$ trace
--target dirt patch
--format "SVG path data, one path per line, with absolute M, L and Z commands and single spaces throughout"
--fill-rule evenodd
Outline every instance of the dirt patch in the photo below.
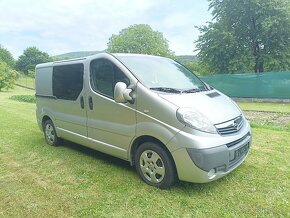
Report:
M 246 117 L 251 123 L 255 123 L 261 125 L 271 125 L 283 127 L 288 129 L 290 126 L 290 114 L 280 113 L 271 112 L 253 111 L 244 111 L 244 113 Z

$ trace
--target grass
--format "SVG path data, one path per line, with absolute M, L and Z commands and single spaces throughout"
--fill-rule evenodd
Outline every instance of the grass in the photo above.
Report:
M 238 104 L 241 108 L 243 110 L 263 111 L 268 112 L 288 113 L 290 113 L 290 103 L 261 103 L 243 102 L 238 102 Z
M 27 90 L 18 87 L 14 90 L 0 93 L 0 121 L 2 126 L 0 132 L 0 217 L 69 217 L 74 216 L 79 217 L 285 217 L 289 216 L 289 174 L 289 152 L 286 152 L 290 142 L 289 131 L 280 131 L 265 129 L 259 126 L 253 127 L 253 144 L 247 160 L 236 170 L 227 176 L 217 181 L 206 184 L 196 184 L 180 182 L 168 190 L 160 190 L 149 186 L 142 182 L 137 176 L 134 169 L 126 162 L 75 144 L 67 142 L 61 147 L 53 147 L 46 145 L 42 134 L 38 128 L 35 117 L 35 104 L 13 101 L 8 98 L 13 95 L 34 95 L 33 91 Z
M 289 131 L 290 129 L 290 114 L 273 112 L 269 112 L 251 111 L 244 111 L 244 114 L 248 120 L 249 121 L 250 121 L 252 127 L 255 126 L 269 129 L 278 130 L 284 130 Z

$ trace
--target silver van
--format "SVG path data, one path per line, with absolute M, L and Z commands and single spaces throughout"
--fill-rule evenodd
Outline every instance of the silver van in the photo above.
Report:
M 40 64 L 36 66 L 36 91 L 37 103 L 36 114 L 39 127 L 43 131 L 47 144 L 56 146 L 64 139 L 86 146 L 128 161 L 136 168 L 138 175 L 148 184 L 162 189 L 171 186 L 177 178 L 183 181 L 198 183 L 203 183 L 212 181 L 222 177 L 235 169 L 245 160 L 251 144 L 252 134 L 251 129 L 242 112 L 239 108 L 231 99 L 200 80 L 196 75 L 180 64 L 170 59 L 156 56 L 129 54 L 114 54 L 103 53 L 83 58 Z

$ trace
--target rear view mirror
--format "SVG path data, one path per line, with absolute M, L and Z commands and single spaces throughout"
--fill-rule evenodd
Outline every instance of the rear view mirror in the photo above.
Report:
M 134 100 L 130 95 L 130 94 L 132 91 L 132 89 L 128 89 L 126 84 L 122 82 L 118 82 L 115 86 L 114 91 L 114 98 L 115 102 L 120 103 L 124 103 L 128 102 L 133 103 L 134 101 Z

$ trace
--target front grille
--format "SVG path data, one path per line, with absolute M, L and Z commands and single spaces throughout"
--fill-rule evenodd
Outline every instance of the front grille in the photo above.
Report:
M 216 124 L 215 127 L 216 127 L 219 134 L 222 135 L 227 135 L 237 133 L 242 127 L 244 123 L 244 120 L 242 116 L 240 116 L 232 120 L 224 122 L 225 123 Z
M 228 148 L 229 148 L 233 146 L 238 144 L 244 140 L 249 136 L 251 135 L 249 131 L 246 135 L 239 139 L 226 144 Z

